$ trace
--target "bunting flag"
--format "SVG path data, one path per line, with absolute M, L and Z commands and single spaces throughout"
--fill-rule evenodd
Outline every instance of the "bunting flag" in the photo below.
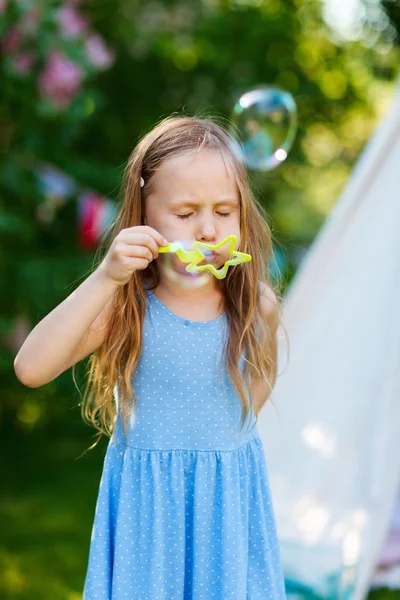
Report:
M 81 249 L 86 250 L 90 250 L 94 248 L 103 233 L 111 222 L 115 214 L 115 203 L 101 195 L 91 191 L 85 191 L 80 194 L 78 198 L 78 239 Z
M 54 221 L 58 209 L 76 194 L 77 189 L 77 185 L 73 178 L 69 176 L 60 170 L 47 163 L 43 163 L 37 168 L 36 173 L 38 180 L 40 189 L 43 195 L 43 201 L 37 206 L 36 213 L 37 220 L 44 224 L 50 224 Z
M 37 220 L 44 225 L 51 225 L 56 218 L 58 210 L 68 202 L 77 198 L 77 242 L 80 248 L 85 251 L 93 250 L 101 237 L 113 220 L 116 210 L 116 202 L 94 191 L 86 189 L 71 177 L 61 170 L 48 163 L 43 163 L 37 168 L 36 173 L 43 196 L 42 202 L 37 206 L 36 213 Z

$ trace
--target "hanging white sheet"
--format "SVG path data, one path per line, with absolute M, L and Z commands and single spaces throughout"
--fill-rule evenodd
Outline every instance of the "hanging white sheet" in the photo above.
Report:
M 297 597 L 360 600 L 365 597 L 389 527 L 400 481 L 400 96 L 398 92 L 392 110 L 368 143 L 346 187 L 314 241 L 285 296 L 282 315 L 290 346 L 279 329 L 278 378 L 272 397 L 259 413 L 258 428 L 266 455 L 283 561 L 290 598 L 303 588 L 303 595 Z

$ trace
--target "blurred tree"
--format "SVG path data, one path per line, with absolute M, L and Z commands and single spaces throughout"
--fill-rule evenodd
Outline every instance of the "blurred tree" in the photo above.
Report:
M 139 136 L 152 127 L 159 119 L 175 111 L 205 114 L 209 112 L 229 117 L 234 104 L 242 93 L 260 84 L 277 84 L 294 95 L 299 110 L 299 128 L 296 142 L 287 162 L 271 173 L 252 173 L 253 185 L 270 213 L 276 239 L 286 248 L 291 263 L 286 277 L 292 277 L 297 261 L 327 216 L 356 159 L 381 115 L 386 111 L 392 95 L 399 57 L 394 27 L 381 6 L 380 19 L 364 18 L 362 27 L 351 31 L 352 40 L 347 39 L 328 10 L 329 2 L 294 0 L 211 0 L 171 1 L 105 0 L 101 2 L 49 2 L 39 6 L 31 0 L 12 0 L 0 4 L 1 63 L 2 93 L 0 99 L 0 145 L 2 156 L 0 171 L 0 227 L 3 251 L 0 256 L 2 276 L 0 333 L 7 343 L 0 356 L 7 401 L 2 403 L 2 411 L 20 412 L 26 390 L 16 386 L 11 362 L 25 333 L 59 302 L 86 276 L 93 254 L 82 252 L 77 243 L 77 205 L 75 197 L 61 205 L 53 221 L 41 221 L 39 207 L 44 198 L 36 173 L 44 161 L 66 171 L 79 185 L 116 197 L 124 163 Z M 53 382 L 57 393 L 72 393 L 70 374 Z M 44 405 L 48 418 L 64 408 Z M 28 397 L 40 396 L 43 392 L 33 390 Z M 18 324 L 19 337 L 13 332 Z
M 399 62 L 399 11 L 397 2 L 362 0 L 339 4 L 329 0 L 129 0 L 78 1 L 0 0 L 0 240 L 0 319 L 1 421 L 3 452 L 13 456 L 2 468 L 2 481 L 8 481 L 8 493 L 2 500 L 5 546 L 1 548 L 0 595 L 14 600 L 79 599 L 98 473 L 87 464 L 77 485 L 78 469 L 72 471 L 71 462 L 88 444 L 82 439 L 78 412 L 69 419 L 64 405 L 77 398 L 69 372 L 37 390 L 29 390 L 17 382 L 12 367 L 13 358 L 29 330 L 82 281 L 91 265 L 92 254 L 79 248 L 77 232 L 79 207 L 72 184 L 54 214 L 46 208 L 46 195 L 38 177 L 39 168 L 48 163 L 70 175 L 76 186 L 116 198 L 125 161 L 138 138 L 161 118 L 175 111 L 229 116 L 236 101 L 246 91 L 258 85 L 277 84 L 293 94 L 299 110 L 298 138 L 286 162 L 270 173 L 251 173 L 253 186 L 270 213 L 275 238 L 286 250 L 290 260 L 285 276 L 288 281 L 333 204 L 363 146 L 391 101 Z

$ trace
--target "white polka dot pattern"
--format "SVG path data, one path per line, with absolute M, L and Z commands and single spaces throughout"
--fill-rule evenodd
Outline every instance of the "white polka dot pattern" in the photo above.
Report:
M 183 319 L 171 312 L 154 295 L 150 295 L 144 325 L 144 342 L 138 368 L 133 378 L 137 407 L 129 425 L 129 436 L 125 441 L 120 418 L 107 448 L 95 512 L 83 600 L 282 600 L 286 598 L 277 536 L 263 447 L 254 421 L 239 434 L 241 404 L 226 372 L 215 358 L 221 359 L 222 324 L 227 322 L 224 315 L 208 322 L 197 322 Z

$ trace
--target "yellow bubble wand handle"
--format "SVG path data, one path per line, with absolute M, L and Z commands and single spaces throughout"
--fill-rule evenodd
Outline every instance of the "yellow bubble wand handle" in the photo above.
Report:
M 182 262 L 190 263 L 186 268 L 186 272 L 197 273 L 205 271 L 210 271 L 217 279 L 221 279 L 225 278 L 229 267 L 253 260 L 250 254 L 235 251 L 235 247 L 237 240 L 237 235 L 231 235 L 215 245 L 209 243 L 199 242 L 192 243 L 194 250 L 190 251 L 185 250 L 183 246 L 179 241 L 170 243 L 163 247 L 159 247 L 159 253 L 176 253 L 179 258 Z M 229 241 L 229 254 L 232 258 L 226 261 L 222 267 L 217 270 L 214 266 L 210 264 L 199 266 L 198 265 L 205 257 L 200 248 L 207 248 L 213 251 L 217 250 L 228 243 Z

